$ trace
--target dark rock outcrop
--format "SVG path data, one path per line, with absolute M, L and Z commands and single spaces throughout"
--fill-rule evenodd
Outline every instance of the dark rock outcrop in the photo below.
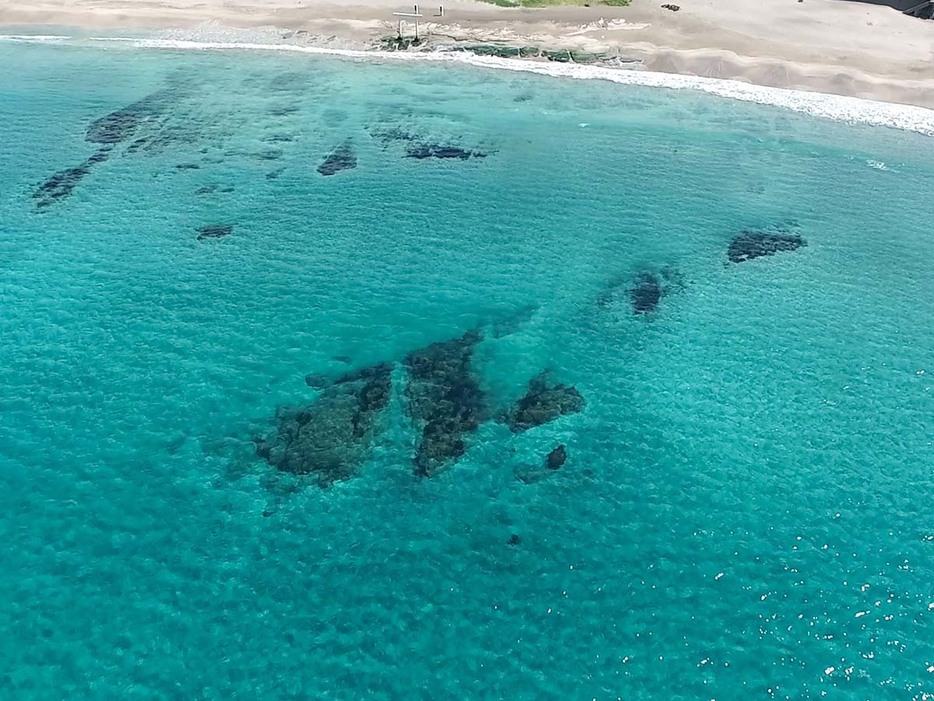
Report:
M 198 227 L 197 231 L 198 233 L 197 240 L 201 240 L 217 238 L 221 238 L 230 235 L 233 231 L 233 224 L 221 224 L 219 225 L 207 225 Z
M 530 380 L 527 392 L 506 416 L 505 421 L 513 433 L 519 433 L 552 421 L 563 415 L 580 412 L 585 407 L 585 402 L 579 391 L 574 387 L 552 382 L 546 372 Z
M 392 386 L 392 363 L 383 363 L 348 373 L 338 378 L 310 405 L 296 409 L 284 409 L 277 412 L 278 428 L 272 436 L 255 440 L 257 454 L 279 470 L 297 475 L 312 476 L 323 486 L 353 477 L 366 457 L 378 424 L 378 418 L 389 402 Z
M 565 444 L 560 444 L 551 451 L 546 455 L 545 465 L 548 470 L 556 470 L 562 467 L 568 458 Z
M 71 195 L 74 189 L 83 178 L 89 174 L 91 167 L 108 159 L 109 155 L 109 150 L 105 148 L 98 151 L 78 166 L 64 169 L 54 174 L 34 191 L 32 196 L 36 201 L 36 208 L 42 210 Z
M 342 171 L 356 168 L 357 164 L 357 156 L 350 141 L 346 141 L 329 155 L 325 159 L 317 168 L 317 172 L 324 176 L 330 176 Z
M 422 428 L 415 459 L 415 473 L 422 476 L 430 476 L 443 466 L 461 456 L 467 449 L 466 436 L 474 432 L 487 417 L 487 403 L 485 395 L 472 371 L 472 359 L 475 347 L 481 339 L 479 332 L 471 331 L 457 339 L 432 344 L 408 355 L 403 362 L 409 377 L 406 393 L 408 401 L 408 412 L 417 427 Z
M 745 231 L 732 240 L 728 249 L 728 257 L 730 262 L 737 263 L 745 262 L 756 258 L 773 255 L 779 252 L 792 251 L 807 245 L 805 240 L 799 235 L 786 233 L 774 233 L 755 231 Z

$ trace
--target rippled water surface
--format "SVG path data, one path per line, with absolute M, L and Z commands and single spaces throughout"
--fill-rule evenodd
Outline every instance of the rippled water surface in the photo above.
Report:
M 929 138 L 884 129 L 846 126 L 697 94 L 488 72 L 466 67 L 368 64 L 322 58 L 24 45 L 0 44 L 0 538 L 0 694 L 3 698 L 372 699 L 929 699 L 934 692 L 934 245 L 929 188 L 934 181 L 934 146 Z M 534 378 L 579 392 L 584 407 L 520 431 L 514 421 Z M 296 476 L 275 460 L 285 435 L 309 420 L 316 428 Z M 794 240 L 793 249 L 731 263 L 744 231 L 754 242 Z M 365 395 L 347 373 L 387 367 L 390 390 Z M 549 471 L 545 455 L 564 444 L 567 462 Z

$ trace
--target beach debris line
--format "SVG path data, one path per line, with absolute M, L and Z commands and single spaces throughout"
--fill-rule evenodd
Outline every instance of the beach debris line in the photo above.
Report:
M 789 233 L 783 230 L 776 233 L 760 231 L 754 231 L 746 230 L 732 239 L 728 248 L 728 260 L 733 263 L 740 263 L 763 257 L 775 255 L 776 253 L 796 250 L 808 244 L 800 235 Z
M 332 176 L 339 172 L 356 168 L 357 164 L 357 156 L 352 144 L 351 140 L 348 139 L 329 154 L 317 168 L 317 172 L 323 176 Z
M 681 9 L 680 6 L 666 3 L 661 5 L 662 8 L 665 9 L 675 12 L 677 12 Z

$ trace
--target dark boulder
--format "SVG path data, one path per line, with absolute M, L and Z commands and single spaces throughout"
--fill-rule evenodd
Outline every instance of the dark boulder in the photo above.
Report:
M 774 255 L 779 252 L 793 251 L 808 244 L 800 235 L 784 233 L 772 233 L 756 231 L 745 231 L 732 240 L 728 249 L 728 257 L 731 263 L 740 263 L 761 257 Z
M 278 412 L 278 428 L 271 436 L 256 440 L 257 454 L 279 470 L 297 475 L 312 476 L 323 486 L 353 477 L 369 453 L 369 448 L 378 425 L 378 418 L 389 402 L 392 383 L 392 363 L 382 363 L 375 366 L 348 373 L 338 378 L 309 405 L 295 409 L 285 409 Z
M 472 371 L 472 359 L 475 347 L 481 339 L 479 332 L 471 331 L 457 339 L 432 344 L 408 355 L 403 361 L 409 379 L 406 391 L 408 413 L 417 427 L 422 428 L 415 459 L 415 473 L 422 476 L 430 476 L 443 466 L 461 456 L 467 449 L 466 436 L 474 432 L 488 416 L 486 397 Z
M 562 467 L 565 463 L 567 459 L 566 445 L 560 444 L 547 454 L 545 464 L 548 470 L 556 470 Z
M 233 225 L 229 224 L 223 224 L 219 225 L 207 225 L 198 227 L 197 231 L 198 233 L 197 240 L 213 239 L 220 238 L 230 235 L 233 230 Z
M 329 155 L 325 159 L 317 168 L 317 172 L 324 176 L 331 176 L 342 171 L 356 168 L 357 164 L 357 157 L 350 141 L 347 141 L 336 149 Z
M 583 397 L 575 387 L 552 382 L 545 372 L 530 381 L 527 392 L 507 415 L 505 419 L 511 431 L 517 433 L 551 422 L 561 416 L 582 411 L 585 405 Z

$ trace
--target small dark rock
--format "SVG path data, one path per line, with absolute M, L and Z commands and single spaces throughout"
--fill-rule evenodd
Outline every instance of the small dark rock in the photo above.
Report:
M 556 470 L 563 466 L 567 459 L 567 452 L 565 444 L 559 445 L 549 452 L 546 458 L 546 467 L 550 470 Z
M 808 244 L 801 236 L 784 233 L 771 233 L 755 231 L 745 231 L 732 240 L 728 249 L 728 259 L 735 264 L 755 259 L 759 257 L 770 256 L 782 251 L 793 251 Z
M 680 10 L 680 6 L 672 4 L 663 4 L 660 6 L 664 9 L 670 10 L 671 11 L 676 12 Z
M 197 229 L 198 233 L 197 240 L 220 238 L 230 235 L 233 230 L 233 225 L 229 224 L 224 224 L 222 225 L 208 225 L 202 226 Z
M 519 534 L 511 534 L 506 543 L 511 546 L 518 546 L 521 541 Z
M 342 171 L 356 168 L 357 164 L 357 156 L 349 140 L 336 149 L 329 155 L 325 159 L 317 168 L 317 172 L 324 176 L 330 176 Z
M 551 422 L 561 416 L 582 411 L 585 405 L 583 397 L 575 387 L 551 382 L 545 372 L 530 381 L 527 392 L 506 417 L 506 422 L 512 432 L 517 433 Z

